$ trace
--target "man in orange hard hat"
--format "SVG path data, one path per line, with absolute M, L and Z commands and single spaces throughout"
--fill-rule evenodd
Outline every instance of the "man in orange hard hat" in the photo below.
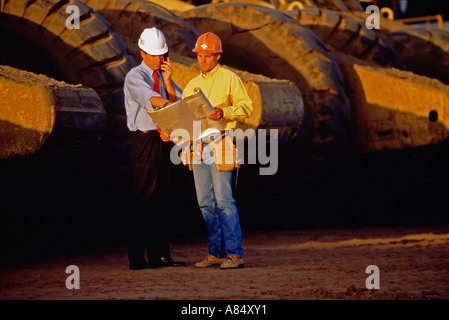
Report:
M 218 171 L 214 163 L 211 145 L 206 142 L 203 145 L 203 159 L 197 163 L 193 162 L 192 167 L 198 203 L 208 229 L 208 254 L 204 260 L 195 264 L 195 267 L 201 268 L 219 265 L 223 269 L 240 268 L 244 266 L 241 230 L 238 213 L 232 191 L 232 171 Z M 208 115 L 209 119 L 217 121 L 222 120 L 227 130 L 236 128 L 236 121 L 241 121 L 251 116 L 253 109 L 252 102 L 247 93 L 240 78 L 233 72 L 222 67 L 218 62 L 222 52 L 222 44 L 218 36 L 211 32 L 207 32 L 199 37 L 193 50 L 197 55 L 197 59 L 201 72 L 198 76 L 194 78 L 188 83 L 183 92 L 183 98 L 195 94 L 194 89 L 199 87 L 211 103 L 215 110 Z

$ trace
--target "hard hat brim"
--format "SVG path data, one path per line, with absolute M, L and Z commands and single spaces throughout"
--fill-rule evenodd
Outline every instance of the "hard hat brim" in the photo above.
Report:
M 192 52 L 201 53 L 212 53 L 210 54 L 217 53 L 221 53 L 224 51 L 220 50 L 214 50 L 216 51 L 208 50 L 197 50 L 195 47 L 192 51 Z
M 159 49 L 154 49 L 150 50 L 146 48 L 142 45 L 139 43 L 138 45 L 140 49 L 141 49 L 147 53 L 151 55 L 162 55 L 168 52 L 168 47 L 166 43 L 163 48 Z

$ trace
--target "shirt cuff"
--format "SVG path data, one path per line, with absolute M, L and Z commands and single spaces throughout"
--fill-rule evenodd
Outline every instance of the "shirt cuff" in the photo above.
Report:
M 145 96 L 145 102 L 144 107 L 149 111 L 154 111 L 158 109 L 154 107 L 153 106 L 150 101 L 151 98 L 154 97 L 160 97 L 160 95 L 156 93 L 150 92 Z
M 231 119 L 230 118 L 232 112 L 231 107 L 224 107 L 222 108 L 223 114 L 223 118 L 227 119 Z

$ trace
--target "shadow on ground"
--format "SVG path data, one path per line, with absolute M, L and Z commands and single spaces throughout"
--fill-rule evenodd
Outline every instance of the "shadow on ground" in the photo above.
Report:
M 311 192 L 308 184 L 296 178 L 292 172 L 294 165 L 280 159 L 279 172 L 273 176 L 260 176 L 256 165 L 244 165 L 239 172 L 236 195 L 243 232 L 286 229 L 290 230 L 377 226 L 448 225 L 449 220 L 447 199 L 449 175 L 449 146 L 447 142 L 438 146 L 405 151 L 364 156 L 352 156 L 341 166 L 333 183 L 327 191 Z M 2 259 L 41 254 L 43 250 L 64 250 L 80 246 L 91 246 L 124 243 L 123 222 L 128 210 L 127 199 L 129 169 L 126 154 L 126 143 L 118 147 L 116 143 L 101 140 L 87 143 L 65 142 L 63 150 L 53 145 L 30 157 L 0 161 L 1 187 L 1 248 L 5 254 Z M 170 222 L 171 238 L 175 241 L 196 237 L 206 237 L 206 230 L 196 202 L 191 172 L 181 166 L 174 166 L 172 177 L 172 200 L 167 209 L 167 217 Z

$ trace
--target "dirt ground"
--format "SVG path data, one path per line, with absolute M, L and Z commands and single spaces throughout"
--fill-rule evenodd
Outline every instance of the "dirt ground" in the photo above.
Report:
M 2 183 L 0 187 L 2 220 L 0 226 L 0 300 L 168 300 L 172 301 L 209 300 L 217 302 L 250 300 L 279 301 L 318 300 L 449 300 L 449 225 L 447 201 L 449 172 L 449 149 L 446 143 L 439 149 L 426 149 L 416 153 L 382 155 L 350 161 L 342 168 L 329 192 L 321 193 L 306 206 L 304 192 L 281 168 L 274 177 L 262 177 L 244 170 L 240 172 L 236 198 L 242 225 L 245 268 L 236 270 L 221 270 L 217 268 L 197 269 L 192 266 L 207 254 L 206 231 L 195 200 L 191 176 L 182 166 L 174 173 L 179 189 L 172 192 L 180 199 L 172 203 L 172 212 L 168 213 L 172 230 L 171 252 L 174 259 L 186 261 L 188 267 L 151 269 L 136 271 L 128 270 L 126 246 L 123 241 L 123 217 L 127 209 L 120 199 L 123 195 L 127 171 L 117 163 L 109 163 L 104 149 L 94 148 L 101 156 L 88 161 L 92 154 L 79 152 L 65 156 L 58 153 L 17 161 L 1 163 Z M 79 267 L 80 289 L 66 289 L 66 279 L 72 275 L 65 270 L 70 264 Z M 379 289 L 367 289 L 367 267 L 373 265 L 379 268 Z
M 109 300 L 113 299 L 216 300 L 297 300 L 312 299 L 403 300 L 430 299 L 447 300 L 449 296 L 449 227 L 395 227 L 391 228 L 328 229 L 315 230 L 251 232 L 244 235 L 244 242 L 246 268 L 234 270 L 222 270 L 218 268 L 196 269 L 192 265 L 206 254 L 205 239 L 193 239 L 172 243 L 172 256 L 187 263 L 188 267 L 150 269 L 138 271 L 128 271 L 126 249 L 123 245 L 92 248 L 82 248 L 10 265 L 1 269 L 0 282 L 0 299 L 6 300 L 53 299 Z M 77 265 L 80 273 L 80 289 L 66 289 L 66 280 L 72 273 L 65 273 L 68 265 Z M 379 266 L 380 289 L 367 289 L 366 280 L 370 275 L 365 272 L 369 265 Z

